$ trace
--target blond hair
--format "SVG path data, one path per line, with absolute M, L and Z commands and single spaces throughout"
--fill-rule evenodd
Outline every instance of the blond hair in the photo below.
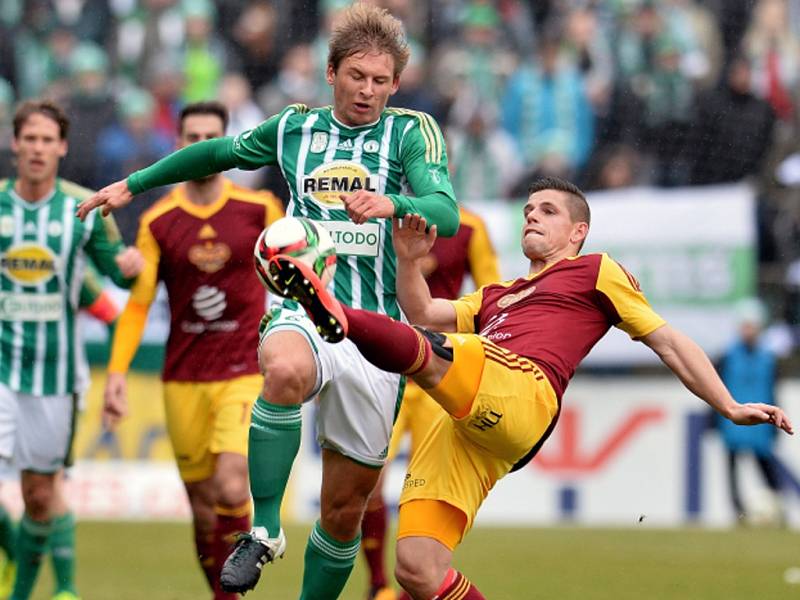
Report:
M 329 41 L 328 64 L 332 66 L 335 73 L 344 59 L 355 54 L 372 51 L 390 54 L 394 60 L 394 75 L 398 77 L 407 64 L 410 53 L 402 23 L 385 9 L 360 2 L 356 2 L 337 16 L 336 22 Z

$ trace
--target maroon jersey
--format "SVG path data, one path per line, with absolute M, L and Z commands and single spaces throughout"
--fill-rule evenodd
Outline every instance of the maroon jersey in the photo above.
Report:
M 154 298 L 158 279 L 163 281 L 168 292 L 170 312 L 170 331 L 167 343 L 163 376 L 164 381 L 217 381 L 259 372 L 257 358 L 258 326 L 265 307 L 265 291 L 253 269 L 253 246 L 263 228 L 284 214 L 280 202 L 270 193 L 247 190 L 225 180 L 223 191 L 219 199 L 209 206 L 196 206 L 186 198 L 184 185 L 175 188 L 142 216 L 137 243 L 145 258 L 146 266 L 132 290 L 129 303 L 147 308 Z M 133 356 L 131 352 L 118 352 L 116 336 L 113 356 Z M 111 370 L 124 371 L 128 367 L 116 364 Z
M 666 322 L 652 310 L 634 278 L 605 254 L 590 254 L 565 259 L 533 275 L 506 282 L 488 285 L 454 302 L 457 314 L 457 328 L 459 332 L 474 332 L 515 353 L 533 360 L 545 373 L 560 398 L 579 363 L 612 325 L 621 328 L 633 338 L 645 336 Z

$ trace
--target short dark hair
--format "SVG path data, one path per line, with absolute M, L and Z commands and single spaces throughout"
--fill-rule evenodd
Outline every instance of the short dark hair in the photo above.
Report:
M 183 125 L 186 118 L 193 115 L 199 115 L 204 114 L 213 115 L 219 117 L 222 122 L 223 127 L 223 131 L 227 129 L 229 118 L 228 110 L 221 102 L 215 101 L 202 101 L 186 105 L 180 112 L 178 123 L 178 132 L 180 135 L 183 131 Z
M 59 131 L 60 139 L 66 139 L 69 131 L 69 120 L 64 111 L 55 103 L 49 100 L 27 100 L 18 106 L 15 112 L 13 120 L 13 133 L 15 138 L 18 138 L 23 127 L 29 118 L 34 114 L 41 114 L 57 123 L 59 127 Z
M 580 222 L 584 222 L 590 225 L 591 215 L 589 205 L 584 193 L 574 184 L 566 180 L 553 176 L 546 176 L 536 180 L 528 187 L 528 196 L 534 193 L 545 190 L 554 190 L 566 193 L 569 199 L 567 205 L 568 210 L 573 223 Z

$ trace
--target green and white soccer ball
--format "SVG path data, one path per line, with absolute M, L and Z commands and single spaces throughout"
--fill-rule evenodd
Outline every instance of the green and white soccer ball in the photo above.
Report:
M 308 218 L 288 216 L 279 219 L 263 230 L 256 242 L 254 250 L 255 269 L 260 280 L 270 292 L 282 296 L 282 291 L 273 281 L 269 271 L 269 260 L 279 254 L 291 256 L 307 264 L 326 286 L 333 280 L 336 268 L 336 254 L 334 244 L 330 234 L 323 226 Z

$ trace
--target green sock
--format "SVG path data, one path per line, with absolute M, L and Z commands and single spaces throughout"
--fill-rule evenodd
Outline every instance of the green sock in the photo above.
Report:
M 270 537 L 277 537 L 280 529 L 280 508 L 294 459 L 299 449 L 301 437 L 301 418 L 300 405 L 286 406 L 272 404 L 259 397 L 253 408 L 249 435 L 248 462 L 250 486 L 254 504 L 253 526 L 265 527 Z
M 9 514 L 4 506 L 0 505 L 0 547 L 5 553 L 6 557 L 9 562 L 14 562 L 16 559 L 15 545 L 16 529 L 14 523 Z
M 62 515 L 54 518 L 52 522 L 52 530 L 49 540 L 49 545 L 55 578 L 56 593 L 67 591 L 77 593 L 74 583 L 75 563 L 75 523 L 74 516 L 70 511 Z
M 354 540 L 347 542 L 341 542 L 335 539 L 323 530 L 319 520 L 312 531 L 306 548 L 303 584 L 300 600 L 334 600 L 339 597 L 353 568 L 354 562 L 359 551 L 361 536 L 357 536 Z
M 46 552 L 49 538 L 52 528 L 52 521 L 40 522 L 34 521 L 25 513 L 19 524 L 16 544 L 17 556 L 17 574 L 11 600 L 28 600 L 35 583 L 43 557 Z

